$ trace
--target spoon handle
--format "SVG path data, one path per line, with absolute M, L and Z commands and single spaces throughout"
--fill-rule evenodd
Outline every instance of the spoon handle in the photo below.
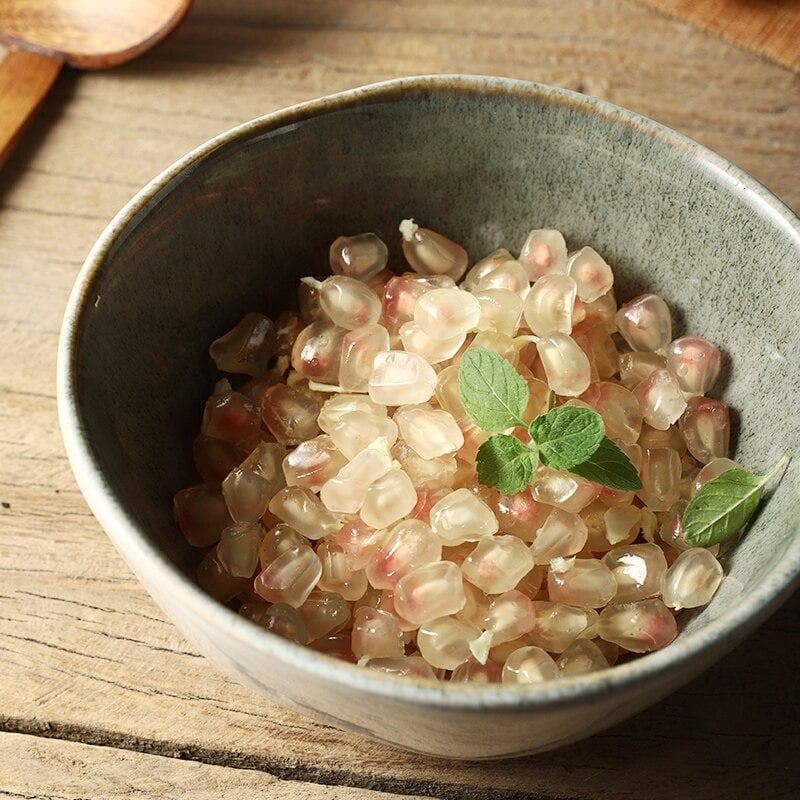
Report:
M 61 68 L 62 60 L 58 57 L 22 50 L 10 49 L 0 63 L 0 164 L 3 163 L 22 132 L 45 97 Z

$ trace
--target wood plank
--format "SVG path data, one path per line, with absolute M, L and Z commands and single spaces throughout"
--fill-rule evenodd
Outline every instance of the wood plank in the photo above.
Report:
M 719 34 L 730 40 L 800 72 L 800 4 L 793 2 L 756 2 L 752 0 L 643 0 L 651 5 L 673 16 L 690 20 L 705 29 Z
M 186 797 L 187 792 L 195 800 L 239 800 L 243 797 L 255 800 L 408 800 L 408 796 L 393 795 L 345 786 L 325 786 L 298 781 L 286 781 L 262 772 L 222 767 L 82 744 L 0 732 L 0 798 L 41 798 L 49 800 L 167 800 Z
M 274 775 L 409 793 L 459 797 L 634 798 L 672 798 L 761 797 L 797 797 L 800 787 L 795 758 L 800 742 L 792 721 L 800 663 L 800 597 L 735 653 L 698 681 L 629 723 L 583 743 L 537 758 L 491 764 L 458 764 L 410 756 L 319 724 L 277 706 L 226 679 L 193 651 L 140 588 L 88 511 L 70 475 L 57 428 L 54 394 L 55 346 L 64 303 L 81 261 L 107 220 L 143 182 L 194 145 L 236 122 L 300 100 L 374 80 L 421 72 L 460 71 L 506 75 L 580 88 L 649 115 L 686 132 L 743 166 L 795 208 L 800 208 L 800 187 L 794 177 L 800 158 L 800 86 L 792 73 L 633 2 L 601 0 L 480 3 L 476 0 L 334 1 L 300 4 L 287 0 L 200 0 L 176 35 L 140 60 L 104 75 L 63 74 L 25 139 L 0 174 L 0 439 L 0 509 L 0 728 L 267 771 Z

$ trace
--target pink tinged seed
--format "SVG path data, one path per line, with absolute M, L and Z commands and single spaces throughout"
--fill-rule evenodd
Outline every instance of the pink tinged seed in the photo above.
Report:
M 269 318 L 257 313 L 249 313 L 229 332 L 216 340 L 210 345 L 209 354 L 220 371 L 255 376 L 266 371 L 270 360 L 275 353 L 277 340 L 275 325 Z
M 702 337 L 688 336 L 673 341 L 668 347 L 666 353 L 668 367 L 676 376 L 683 391 L 693 394 L 703 395 L 711 388 L 718 378 L 721 367 L 721 353 L 717 347 Z
M 477 328 L 481 312 L 481 305 L 474 296 L 457 288 L 440 288 L 427 292 L 418 299 L 414 311 L 414 321 L 427 336 L 440 340 L 450 340 Z
M 375 358 L 369 384 L 369 396 L 376 403 L 395 406 L 427 402 L 432 397 L 437 380 L 437 376 L 430 364 L 416 354 L 399 351 L 391 351 L 379 354 Z
M 567 335 L 571 333 L 573 325 L 572 317 L 576 294 L 576 284 L 572 277 L 559 273 L 552 273 L 538 279 L 524 300 L 523 311 L 525 319 L 532 332 L 538 336 L 546 336 L 559 332 Z
M 552 657 L 540 647 L 529 646 L 517 649 L 508 656 L 502 671 L 502 682 L 508 684 L 537 684 L 556 679 L 560 676 L 558 668 Z
M 576 397 L 585 392 L 591 381 L 591 368 L 587 356 L 571 336 L 557 332 L 540 339 L 536 345 L 550 388 L 558 395 Z
M 600 255 L 590 247 L 584 247 L 569 257 L 567 269 L 569 275 L 576 283 L 578 296 L 584 303 L 590 303 L 607 294 L 613 286 L 614 278 L 612 269 Z
M 580 638 L 574 641 L 559 657 L 557 661 L 557 666 L 562 677 L 586 674 L 608 668 L 610 664 L 600 647 L 592 640 Z
M 280 523 L 271 528 L 263 535 L 259 548 L 258 555 L 261 568 L 263 569 L 283 553 L 297 548 L 308 543 L 297 531 L 284 523 Z
M 632 652 L 641 653 L 661 649 L 673 641 L 677 635 L 677 624 L 673 614 L 660 599 L 647 599 L 641 601 L 608 606 L 601 612 L 598 630 L 602 638 Z
M 672 323 L 670 311 L 663 299 L 654 294 L 646 294 L 637 297 L 622 306 L 616 314 L 616 320 L 619 332 L 634 351 L 646 351 L 655 352 L 667 347 L 672 339 Z
M 338 379 L 340 366 L 343 340 L 346 330 L 333 324 L 326 320 L 322 320 L 311 323 L 300 332 L 293 346 L 291 360 L 292 367 L 304 378 L 323 383 L 335 384 Z
M 281 465 L 286 452 L 284 447 L 275 443 L 261 442 L 241 464 L 232 470 L 222 483 L 222 491 L 231 516 L 235 522 L 255 522 L 263 516 L 271 499 L 284 485 L 285 481 Z
M 315 494 L 298 486 L 284 488 L 273 497 L 269 504 L 269 511 L 282 521 L 307 538 L 315 540 L 336 534 L 341 528 L 341 520 L 326 508 Z
M 330 436 L 322 434 L 300 444 L 285 457 L 282 463 L 282 467 L 287 486 L 300 486 L 314 492 L 318 492 L 326 481 L 337 474 L 342 467 L 347 463 L 346 459 L 336 447 Z
M 421 458 L 430 459 L 457 452 L 464 445 L 464 437 L 453 416 L 446 411 L 424 405 L 402 406 L 396 413 L 394 418 L 402 438 Z
M 387 612 L 368 607 L 361 607 L 353 615 L 352 646 L 353 653 L 358 659 L 389 658 L 398 658 L 404 655 L 403 633 L 396 618 Z
M 590 608 L 603 608 L 614 596 L 618 588 L 614 576 L 608 567 L 599 559 L 576 559 L 566 570 L 556 569 L 552 564 L 548 575 L 547 583 L 550 600 L 574 606 Z
M 676 378 L 673 373 L 666 369 L 656 369 L 634 389 L 633 393 L 640 405 L 644 421 L 649 425 L 657 430 L 666 431 L 671 425 L 677 421 L 687 408 L 687 403 Z
M 418 300 L 422 295 L 438 287 L 433 281 L 420 278 L 412 274 L 400 275 L 390 279 L 384 288 L 382 299 L 382 308 L 381 323 L 387 327 L 390 331 L 396 333 L 403 324 L 413 320 L 415 307 Z
M 389 335 L 386 329 L 380 325 L 373 323 L 350 331 L 343 337 L 341 358 L 338 383 L 341 388 L 348 392 L 366 392 L 371 374 L 374 360 L 377 353 L 389 351 L 390 347 Z
M 201 432 L 210 437 L 224 440 L 239 446 L 254 446 L 257 439 L 261 421 L 258 407 L 242 394 L 230 391 L 210 396 L 205 406 Z
M 586 323 L 592 327 L 596 327 L 609 334 L 616 332 L 617 328 L 615 317 L 617 310 L 617 305 L 613 290 L 605 294 L 590 303 L 584 304 L 585 318 Z
M 451 546 L 467 541 L 477 541 L 486 536 L 493 536 L 499 529 L 497 520 L 489 506 L 468 489 L 460 488 L 446 495 L 431 509 L 430 522 L 432 529 L 445 545 Z
M 336 535 L 335 540 L 343 549 L 349 567 L 354 570 L 363 569 L 388 536 L 388 530 L 376 530 L 369 527 L 359 519 L 356 518 L 345 523 Z
M 499 248 L 474 264 L 474 266 L 467 272 L 461 285 L 463 289 L 471 292 L 475 291 L 480 280 L 491 272 L 503 263 L 510 261 L 514 261 L 514 258 L 508 250 L 504 248 Z
M 329 254 L 329 263 L 334 274 L 343 275 L 363 281 L 368 281 L 382 271 L 386 266 L 388 259 L 388 249 L 384 242 L 374 233 L 363 233 L 351 236 L 340 236 L 331 244 Z
M 603 558 L 603 562 L 612 572 L 617 584 L 617 590 L 613 599 L 615 603 L 625 603 L 641 600 L 658 595 L 661 590 L 662 581 L 667 569 L 666 559 L 661 548 L 653 543 L 626 545 L 612 549 Z
M 321 406 L 315 395 L 306 388 L 278 384 L 268 388 L 263 394 L 261 406 L 262 421 L 278 442 L 288 445 L 296 445 L 311 438 L 319 433 L 318 418 Z
M 415 353 L 431 364 L 437 364 L 450 359 L 459 351 L 466 339 L 466 334 L 462 333 L 448 339 L 435 339 L 426 334 L 417 322 L 412 321 L 403 324 L 400 328 L 399 333 L 400 339 L 406 352 Z
M 445 561 L 438 561 L 418 568 L 403 576 L 398 582 L 394 591 L 394 602 L 396 611 L 405 619 L 413 623 L 420 625 L 440 617 L 455 614 L 462 609 L 466 601 L 464 592 L 461 572 L 455 564 Z
M 402 469 L 395 468 L 369 484 L 363 504 L 360 510 L 360 518 L 368 525 L 376 529 L 384 528 L 407 516 L 417 504 L 417 494 L 409 477 Z
M 484 684 L 500 682 L 501 670 L 498 664 L 488 659 L 486 664 L 482 664 L 472 657 L 454 669 L 450 678 L 451 682 L 476 683 Z
M 506 289 L 487 289 L 475 292 L 474 296 L 480 306 L 480 316 L 476 327 L 480 331 L 493 331 L 514 337 L 518 329 L 523 308 L 523 302 L 519 295 Z
M 378 589 L 393 589 L 402 577 L 418 567 L 439 561 L 442 555 L 442 544 L 427 524 L 418 520 L 401 520 L 392 527 L 387 540 L 379 547 L 366 566 L 366 574 L 371 587 Z
M 334 634 L 346 626 L 350 620 L 351 614 L 349 605 L 341 595 L 331 592 L 326 592 L 314 589 L 299 610 L 307 630 L 309 642 Z
M 219 484 L 233 468 L 237 466 L 241 459 L 241 455 L 235 445 L 226 441 L 199 434 L 193 442 L 193 459 L 197 470 L 201 477 L 206 483 Z
M 224 529 L 217 547 L 217 555 L 220 561 L 232 576 L 251 578 L 259 564 L 259 549 L 264 532 L 261 523 L 256 523 L 236 523 Z
M 436 676 L 428 663 L 420 656 L 403 656 L 391 658 L 380 658 L 370 659 L 365 666 L 369 669 L 395 677 L 410 677 L 420 679 L 436 680 Z
M 248 585 L 248 579 L 231 575 L 219 560 L 216 552 L 213 548 L 205 556 L 197 568 L 196 577 L 199 585 L 205 592 L 221 602 L 226 603 L 243 591 Z
M 686 409 L 678 422 L 680 431 L 692 456 L 704 465 L 714 460 L 727 457 L 730 443 L 730 409 L 723 401 L 698 396 L 690 398 Z
M 533 607 L 536 621 L 530 635 L 532 643 L 551 653 L 562 653 L 579 637 L 585 636 L 587 631 L 594 628 L 598 619 L 598 613 L 592 609 L 545 601 L 533 601 Z
M 469 659 L 471 655 L 469 643 L 478 637 L 481 632 L 479 628 L 456 618 L 448 616 L 433 620 L 420 626 L 416 640 L 421 655 L 432 667 L 439 669 L 454 670 Z
M 305 645 L 309 642 L 308 632 L 302 616 L 296 608 L 284 603 L 269 605 L 253 601 L 242 604 L 239 610 L 240 615 L 270 632 L 301 645 Z
M 323 637 L 312 642 L 309 646 L 316 651 L 337 659 L 351 663 L 355 663 L 356 660 L 352 653 L 351 644 L 351 631 L 340 631 Z
M 483 538 L 462 564 L 462 571 L 466 579 L 487 594 L 499 594 L 513 589 L 534 566 L 533 557 L 529 549 L 523 541 L 513 536 L 499 535 Z
M 628 445 L 632 445 L 636 443 L 641 432 L 643 418 L 641 409 L 638 401 L 632 392 L 614 383 L 602 381 L 591 384 L 580 398 L 601 415 L 604 423 L 605 433 L 609 438 L 621 441 Z
M 665 605 L 677 611 L 683 608 L 695 608 L 708 604 L 717 590 L 723 578 L 723 569 L 713 554 L 706 548 L 691 548 L 682 552 L 668 569 L 663 582 L 662 597 Z
M 424 517 L 419 517 L 427 519 L 431 506 L 441 498 L 432 499 L 426 506 L 426 502 L 437 491 L 452 488 L 455 479 L 457 468 L 457 462 L 454 456 L 448 455 L 428 459 L 420 457 L 406 442 L 400 441 L 395 444 L 391 451 L 392 456 L 398 461 L 403 470 L 407 473 L 418 493 L 418 503 L 422 502 L 420 510 L 412 512 L 412 516 L 419 516 L 418 511 L 424 510 Z M 424 489 L 425 497 L 423 501 L 422 494 Z
M 529 279 L 533 282 L 548 274 L 557 273 L 567 273 L 567 248 L 563 235 L 558 230 L 550 229 L 537 229 L 530 232 L 520 251 L 519 262 L 525 269 Z
M 637 493 L 642 502 L 653 511 L 666 511 L 680 498 L 681 459 L 677 452 L 671 448 L 658 448 L 643 450 L 640 474 L 643 488 Z
M 307 545 L 303 545 L 299 548 L 286 551 L 269 564 L 255 579 L 253 588 L 258 595 L 271 603 L 285 603 L 295 608 L 300 607 L 306 600 L 322 574 L 322 564 L 312 548 Z
M 342 596 L 345 600 L 353 601 L 363 597 L 368 587 L 367 579 L 363 570 L 357 570 L 352 568 L 342 547 L 334 541 L 327 540 L 320 543 L 317 549 L 316 554 L 322 565 L 322 572 L 318 582 L 319 589 L 329 592 L 334 592 Z
M 575 514 L 591 503 L 598 495 L 601 487 L 566 471 L 554 470 L 540 465 L 536 473 L 536 480 L 531 489 L 532 498 L 540 503 L 557 507 L 565 511 Z
M 373 290 L 362 281 L 342 275 L 335 275 L 322 281 L 318 288 L 322 309 L 334 325 L 350 330 L 377 322 L 381 314 L 381 301 Z M 302 279 L 309 282 L 315 279 Z
M 483 623 L 484 629 L 491 634 L 491 645 L 496 645 L 514 640 L 533 629 L 536 623 L 534 605 L 528 596 L 517 590 L 510 590 L 494 598 L 486 611 Z
M 464 248 L 441 234 L 430 229 L 419 227 L 410 220 L 403 220 L 400 225 L 403 252 L 407 261 L 414 271 L 423 276 L 440 275 L 447 275 L 457 282 L 462 278 L 467 268 L 468 256 Z
M 181 531 L 189 544 L 195 547 L 206 547 L 213 544 L 219 540 L 223 530 L 232 522 L 224 497 L 218 488 L 203 484 L 180 490 L 175 496 L 173 503 L 175 519 Z
M 619 363 L 620 379 L 624 387 L 632 391 L 656 370 L 666 369 L 668 363 L 664 357 L 656 353 L 634 352 L 619 353 Z
M 529 542 L 533 540 L 537 531 L 545 522 L 552 509 L 551 507 L 534 500 L 529 489 L 526 489 L 514 495 L 499 495 L 495 508 L 500 531 L 510 534 Z
M 568 512 L 558 508 L 553 508 L 541 528 L 536 532 L 530 549 L 533 556 L 535 564 L 547 564 L 555 558 L 562 558 L 574 555 L 582 550 L 586 543 L 588 535 L 588 530 L 585 523 L 577 514 Z
M 492 289 L 503 289 L 515 293 L 523 299 L 530 289 L 530 282 L 525 268 L 516 261 L 505 261 L 479 280 L 475 288 L 477 292 Z
M 729 470 L 740 468 L 736 462 L 728 458 L 715 458 L 707 463 L 696 475 L 692 484 L 692 495 L 696 493 L 703 485 Z

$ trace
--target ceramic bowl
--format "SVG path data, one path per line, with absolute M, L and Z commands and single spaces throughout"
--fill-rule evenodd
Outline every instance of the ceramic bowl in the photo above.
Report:
M 561 89 L 495 78 L 437 76 L 387 82 L 310 102 L 248 122 L 208 142 L 163 172 L 130 201 L 102 234 L 79 275 L 66 312 L 60 345 L 58 391 L 60 419 L 71 465 L 89 505 L 127 562 L 166 613 L 201 652 L 244 683 L 331 724 L 413 750 L 454 758 L 491 758 L 546 750 L 591 734 L 628 717 L 690 680 L 736 645 L 788 597 L 800 574 L 798 459 L 739 544 L 724 554 L 726 581 L 708 608 L 683 618 L 681 634 L 669 648 L 603 672 L 530 687 L 439 685 L 392 679 L 327 658 L 269 634 L 205 595 L 191 579 L 198 555 L 185 544 L 172 519 L 172 493 L 197 481 L 191 462 L 191 443 L 214 378 L 207 345 L 251 309 L 273 314 L 293 305 L 298 277 L 324 269 L 329 243 L 339 234 L 374 230 L 397 251 L 397 221 L 410 216 L 462 243 L 474 259 L 502 244 L 520 245 L 530 228 L 559 227 L 571 246 L 590 243 L 614 265 L 619 299 L 644 291 L 660 293 L 675 311 L 677 332 L 694 331 L 724 346 L 731 364 L 720 390 L 740 415 L 736 456 L 751 469 L 762 470 L 800 441 L 800 226 L 795 216 L 759 184 L 715 154 L 661 125 L 607 103 Z

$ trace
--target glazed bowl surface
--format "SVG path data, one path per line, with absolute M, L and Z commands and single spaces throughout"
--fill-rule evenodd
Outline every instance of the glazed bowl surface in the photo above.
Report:
M 251 309 L 273 315 L 294 305 L 298 278 L 324 270 L 329 243 L 340 234 L 374 230 L 398 253 L 397 222 L 410 216 L 464 244 L 474 261 L 500 245 L 520 246 L 530 228 L 559 227 L 571 246 L 591 244 L 614 266 L 621 301 L 647 290 L 663 295 L 675 314 L 676 333 L 697 332 L 724 347 L 729 365 L 718 390 L 739 413 L 736 458 L 757 472 L 800 444 L 800 222 L 764 188 L 717 155 L 657 123 L 598 100 L 556 88 L 496 78 L 437 76 L 392 81 L 313 101 L 245 123 L 198 148 L 154 179 L 114 218 L 89 255 L 69 300 L 60 341 L 58 391 L 60 421 L 72 468 L 94 514 L 151 595 L 197 648 L 237 679 L 317 718 L 412 750 L 454 758 L 492 758 L 545 750 L 589 735 L 634 714 L 690 680 L 735 646 L 789 596 L 800 576 L 800 460 L 795 460 L 744 538 L 722 555 L 727 577 L 709 607 L 683 618 L 681 634 L 669 648 L 610 670 L 532 687 L 437 685 L 385 677 L 320 655 L 261 630 L 203 593 L 191 578 L 199 556 L 185 542 L 172 521 L 172 494 L 196 481 L 190 445 L 215 378 L 207 345 Z

